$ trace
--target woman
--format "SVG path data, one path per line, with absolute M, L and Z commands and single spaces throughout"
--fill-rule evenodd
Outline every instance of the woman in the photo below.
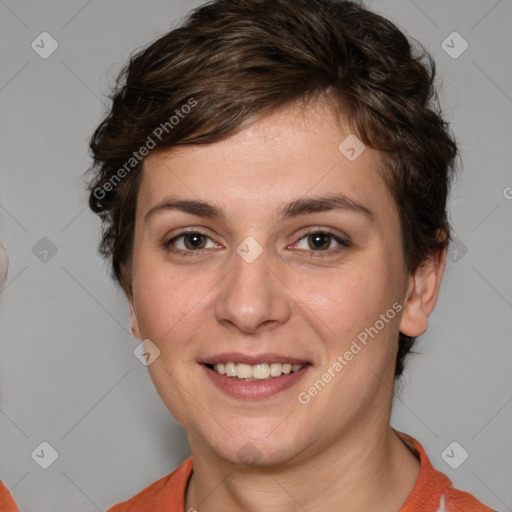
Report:
M 142 341 L 150 375 L 164 403 L 186 431 L 192 456 L 172 473 L 110 511 L 141 511 L 322 510 L 464 512 L 491 510 L 467 493 L 454 489 L 445 474 L 435 471 L 418 441 L 390 427 L 393 387 L 415 338 L 424 332 L 438 296 L 450 234 L 446 203 L 457 147 L 437 108 L 433 86 L 434 66 L 427 56 L 414 55 L 405 36 L 389 21 L 350 2 L 319 0 L 217 0 L 195 10 L 183 26 L 175 29 L 132 58 L 119 82 L 110 112 L 91 139 L 95 175 L 90 185 L 90 206 L 105 222 L 101 251 L 111 259 L 113 274 L 129 298 L 133 335 Z

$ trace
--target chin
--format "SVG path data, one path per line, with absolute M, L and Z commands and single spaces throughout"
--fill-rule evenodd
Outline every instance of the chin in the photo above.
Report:
M 284 429 L 278 433 L 280 419 L 275 418 L 260 421 L 256 418 L 249 418 L 244 421 L 240 421 L 237 429 L 229 428 L 229 434 L 223 430 L 221 437 L 212 438 L 207 433 L 202 442 L 207 444 L 216 455 L 231 464 L 242 465 L 249 467 L 261 467 L 276 466 L 289 463 L 295 459 L 307 446 L 302 447 L 296 435 Z

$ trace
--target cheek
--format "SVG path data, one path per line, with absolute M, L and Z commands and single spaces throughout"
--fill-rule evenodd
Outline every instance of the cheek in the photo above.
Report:
M 369 258 L 362 264 L 356 264 L 337 269 L 328 276 L 309 280 L 303 279 L 301 297 L 307 306 L 304 310 L 304 315 L 308 315 L 308 322 L 313 325 L 317 335 L 322 340 L 323 354 L 321 361 L 321 372 L 330 371 L 338 376 L 332 390 L 340 391 L 356 400 L 358 394 L 367 386 L 371 389 L 380 382 L 376 375 L 382 378 L 390 372 L 395 360 L 400 314 L 402 307 L 392 265 L 387 260 L 378 258 Z M 324 396 L 327 401 L 328 392 Z
M 342 335 L 345 340 L 347 334 L 357 334 L 357 331 L 375 322 L 379 315 L 387 310 L 399 296 L 396 289 L 391 285 L 392 279 L 386 274 L 390 272 L 388 267 L 378 261 L 367 259 L 364 264 L 358 263 L 340 267 L 326 274 L 304 275 L 296 286 L 297 294 L 312 313 L 335 335 Z
M 134 302 L 141 336 L 148 338 L 157 344 L 162 344 L 166 341 L 171 339 L 175 342 L 181 339 L 178 335 L 180 328 L 187 316 L 191 314 L 202 293 L 201 278 L 197 275 L 189 275 L 185 273 L 171 272 L 168 266 L 150 259 L 140 258 L 134 268 L 133 280 L 134 284 Z

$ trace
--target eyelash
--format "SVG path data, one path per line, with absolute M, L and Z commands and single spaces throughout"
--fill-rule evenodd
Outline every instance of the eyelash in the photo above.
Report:
M 325 235 L 336 241 L 341 246 L 333 249 L 320 250 L 316 251 L 312 250 L 302 250 L 311 253 L 311 257 L 320 257 L 329 256 L 342 250 L 351 247 L 351 243 L 347 240 L 340 237 L 332 232 L 325 230 L 316 230 L 306 233 L 300 237 L 297 243 L 308 237 L 320 234 Z M 164 248 L 167 252 L 187 256 L 191 256 L 193 257 L 198 255 L 194 253 L 201 253 L 205 249 L 187 250 L 172 248 L 172 244 L 181 238 L 191 235 L 200 235 L 211 240 L 211 238 L 205 233 L 198 230 L 190 231 L 183 232 L 163 243 Z

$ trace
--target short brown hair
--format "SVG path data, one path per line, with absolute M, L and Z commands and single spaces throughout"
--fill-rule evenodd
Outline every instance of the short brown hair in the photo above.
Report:
M 391 22 L 351 1 L 321 0 L 215 0 L 193 11 L 183 24 L 133 56 L 117 79 L 110 110 L 91 138 L 90 145 L 94 162 L 89 201 L 90 208 L 101 217 L 103 224 L 100 252 L 111 261 L 113 276 L 127 292 L 130 286 L 129 262 L 132 249 L 136 202 L 143 157 L 152 140 L 160 148 L 216 142 L 236 133 L 252 122 L 293 102 L 325 97 L 333 107 L 345 115 L 357 136 L 367 145 L 382 152 L 382 173 L 396 203 L 400 218 L 404 256 L 408 272 L 414 272 L 433 250 L 444 250 L 451 237 L 445 206 L 458 148 L 441 114 L 434 84 L 435 63 L 419 44 L 414 50 L 404 34 Z M 405 358 L 415 339 L 400 333 L 395 375 L 402 375 Z

